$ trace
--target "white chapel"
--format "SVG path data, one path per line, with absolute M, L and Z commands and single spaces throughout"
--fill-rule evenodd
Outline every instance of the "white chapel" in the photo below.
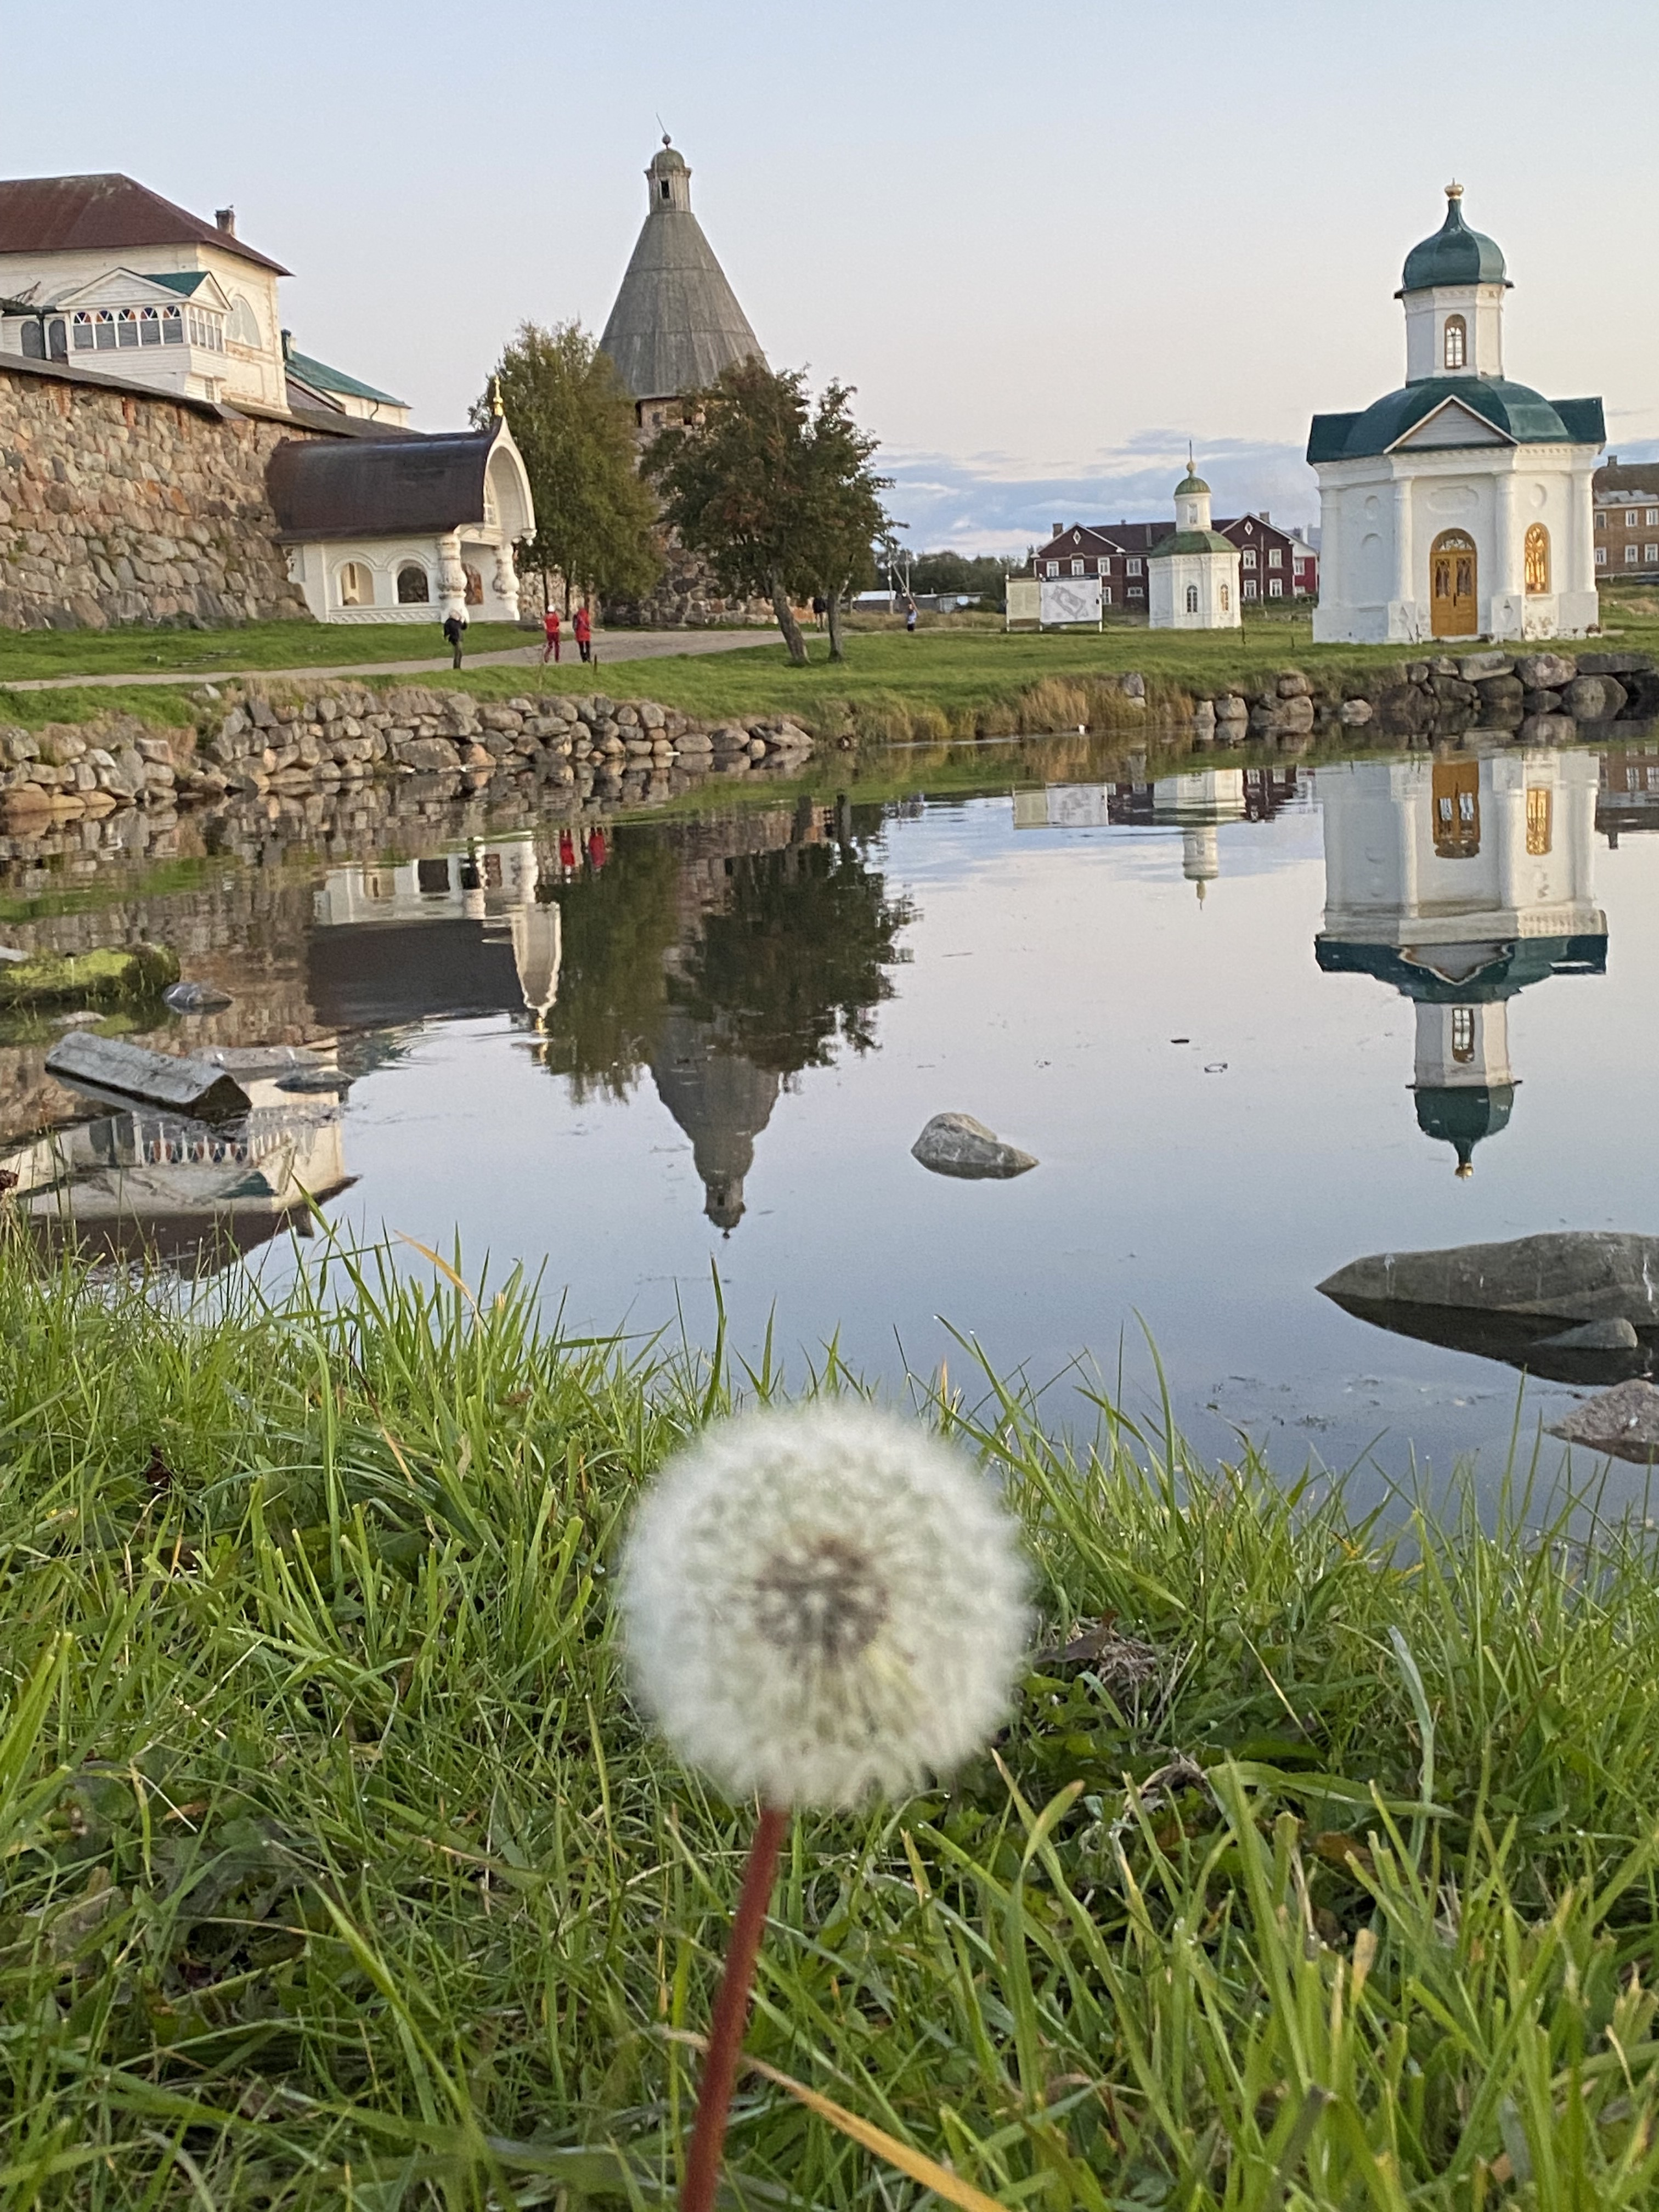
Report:
M 1194 468 L 1189 453 L 1188 471 L 1175 490 L 1176 523 L 1174 532 L 1154 545 L 1147 556 L 1150 628 L 1202 629 L 1240 627 L 1238 549 L 1212 527 L 1211 489 Z
M 1502 313 L 1509 281 L 1499 246 L 1464 222 L 1462 185 L 1449 185 L 1443 227 L 1407 254 L 1400 293 L 1406 319 L 1406 383 L 1362 411 L 1314 416 L 1306 453 L 1319 478 L 1322 505 L 1322 574 L 1313 631 L 1316 642 L 1409 642 L 1438 639 L 1531 639 L 1586 634 L 1599 620 L 1592 541 L 1592 477 L 1606 433 L 1599 397 L 1553 401 L 1504 374 Z

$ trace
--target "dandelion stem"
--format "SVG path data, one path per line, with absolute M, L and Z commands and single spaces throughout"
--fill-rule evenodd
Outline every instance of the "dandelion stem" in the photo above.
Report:
M 732 2093 L 748 2015 L 753 1978 L 787 1816 L 778 1808 L 763 1805 L 752 1839 L 714 2012 L 699 2091 L 696 2118 L 680 2197 L 680 2212 L 713 2212 Z

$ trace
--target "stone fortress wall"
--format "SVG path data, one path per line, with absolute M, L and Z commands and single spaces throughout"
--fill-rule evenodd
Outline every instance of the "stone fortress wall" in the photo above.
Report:
M 235 416 L 208 404 L 120 390 L 67 371 L 49 374 L 9 364 L 0 368 L 0 628 L 65 628 L 161 622 L 215 624 L 307 617 L 302 594 L 290 581 L 264 488 L 264 466 L 278 442 L 308 434 L 298 424 Z

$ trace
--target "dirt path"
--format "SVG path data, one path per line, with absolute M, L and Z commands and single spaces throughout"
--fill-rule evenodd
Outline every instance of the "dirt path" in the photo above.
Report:
M 451 658 L 446 653 L 438 657 L 256 670 L 220 669 L 65 676 L 0 682 L 0 689 L 20 691 L 148 685 L 185 685 L 276 678 L 306 679 L 357 676 L 423 675 L 449 670 Z M 775 633 L 759 628 L 744 630 L 596 633 L 593 641 L 594 662 L 600 667 L 615 662 L 686 654 L 709 654 L 775 642 Z M 538 640 L 517 647 L 467 656 L 465 666 L 539 665 L 543 647 Z M 566 641 L 563 665 L 579 664 L 574 645 Z

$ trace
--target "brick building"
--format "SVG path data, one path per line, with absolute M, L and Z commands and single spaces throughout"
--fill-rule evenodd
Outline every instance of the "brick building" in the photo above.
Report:
M 1105 608 L 1137 614 L 1147 611 L 1147 556 L 1175 527 L 1173 521 L 1121 522 L 1097 526 L 1055 524 L 1050 540 L 1036 550 L 1029 573 L 1038 578 L 1099 577 Z M 1215 522 L 1214 528 L 1240 549 L 1240 597 L 1247 606 L 1265 601 L 1317 597 L 1318 554 L 1304 539 L 1273 524 L 1265 512 Z
M 1593 478 L 1595 562 L 1597 584 L 1621 576 L 1646 580 L 1659 579 L 1659 463 L 1620 465 L 1617 454 L 1610 454 Z

